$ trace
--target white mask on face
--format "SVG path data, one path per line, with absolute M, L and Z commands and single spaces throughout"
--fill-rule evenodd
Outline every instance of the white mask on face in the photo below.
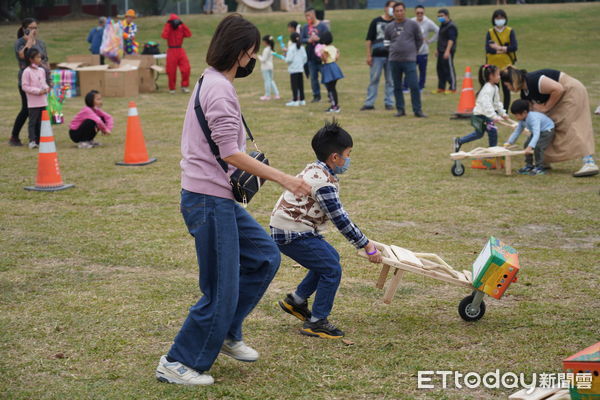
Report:
M 494 22 L 496 27 L 502 27 L 506 24 L 506 20 L 504 19 L 496 19 Z
M 394 16 L 393 7 L 389 7 L 388 10 L 388 15 L 393 17 Z

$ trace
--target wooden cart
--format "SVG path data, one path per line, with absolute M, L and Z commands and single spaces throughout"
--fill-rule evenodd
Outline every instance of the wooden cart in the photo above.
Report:
M 405 271 L 410 272 L 445 282 L 453 285 L 467 288 L 471 290 L 472 294 L 464 298 L 459 305 L 459 314 L 464 320 L 469 322 L 479 320 L 485 313 L 484 292 L 477 290 L 473 287 L 471 271 L 465 270 L 461 272 L 454 269 L 436 254 L 428 253 L 416 253 L 400 247 L 371 241 L 382 254 L 383 264 L 379 277 L 376 283 L 376 288 L 383 289 L 390 269 L 393 269 L 393 275 L 387 288 L 384 292 L 383 299 L 384 303 L 390 304 L 397 290 L 399 284 Z M 358 252 L 359 256 L 368 257 L 363 249 Z
M 504 157 L 504 166 L 506 175 L 511 175 L 512 171 L 512 157 L 526 154 L 524 150 L 515 150 L 514 147 L 505 148 L 501 146 L 495 146 L 493 147 L 483 148 L 479 147 L 467 152 L 462 151 L 450 154 L 451 160 L 454 160 L 451 170 L 452 175 L 457 176 L 461 176 L 464 174 L 465 170 L 460 160 L 465 159 L 494 158 L 496 159 L 496 169 L 501 169 L 501 161 Z

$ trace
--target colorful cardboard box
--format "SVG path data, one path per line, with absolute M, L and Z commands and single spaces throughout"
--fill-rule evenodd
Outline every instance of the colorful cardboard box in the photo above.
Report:
M 498 168 L 497 165 L 497 158 L 493 157 L 486 157 L 488 158 L 473 159 L 471 162 L 471 168 L 476 169 L 494 169 Z M 500 157 L 500 168 L 504 168 L 504 157 Z
M 473 286 L 478 290 L 482 291 L 492 297 L 500 299 L 510 284 L 516 280 L 516 275 L 520 268 L 518 254 L 515 249 L 494 237 L 490 238 L 472 266 Z
M 599 342 L 563 360 L 563 366 L 566 372 L 575 374 L 575 381 L 570 389 L 571 400 L 600 400 L 600 342 Z M 583 376 L 584 372 L 588 376 Z M 591 374 L 591 382 L 589 381 Z

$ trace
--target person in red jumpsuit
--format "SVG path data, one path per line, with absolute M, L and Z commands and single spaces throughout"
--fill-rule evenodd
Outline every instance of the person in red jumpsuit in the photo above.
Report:
M 175 93 L 177 68 L 179 67 L 182 77 L 181 88 L 184 93 L 189 93 L 189 78 L 191 69 L 188 58 L 185 51 L 182 47 L 184 38 L 191 37 L 191 32 L 176 14 L 171 14 L 163 29 L 161 37 L 167 40 L 168 49 L 167 51 L 166 70 L 168 77 L 168 81 L 169 89 L 171 94 Z

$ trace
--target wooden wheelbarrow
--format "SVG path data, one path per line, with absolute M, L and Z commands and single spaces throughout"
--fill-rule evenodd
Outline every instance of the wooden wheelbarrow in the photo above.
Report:
M 526 154 L 524 150 L 515 150 L 516 146 L 507 148 L 499 146 L 485 148 L 479 147 L 468 152 L 462 151 L 450 154 L 450 157 L 454 162 L 451 168 L 452 175 L 457 176 L 461 176 L 464 174 L 465 170 L 460 160 L 466 159 L 496 158 L 496 169 L 501 169 L 501 161 L 504 157 L 504 166 L 506 175 L 511 175 L 512 171 L 512 157 Z
M 469 322 L 479 320 L 485 313 L 486 308 L 483 298 L 486 293 L 499 299 L 506 289 L 516 278 L 516 272 L 518 272 L 518 258 L 515 251 L 515 261 L 511 260 L 513 264 L 504 263 L 504 258 L 499 262 L 497 258 L 493 258 L 492 246 L 506 246 L 492 237 L 476 261 L 474 265 L 481 264 L 482 266 L 477 268 L 476 288 L 473 283 L 473 274 L 470 270 L 457 271 L 436 254 L 428 253 L 415 253 L 404 248 L 371 241 L 382 254 L 382 268 L 376 284 L 376 288 L 383 289 L 391 268 L 393 268 L 393 275 L 387 288 L 384 292 L 383 302 L 390 305 L 405 271 L 442 281 L 453 285 L 467 288 L 473 292 L 460 301 L 458 311 L 462 319 Z M 361 257 L 368 257 L 362 248 L 358 253 Z M 512 268 L 509 274 L 506 264 Z M 494 263 L 502 265 L 497 267 Z

